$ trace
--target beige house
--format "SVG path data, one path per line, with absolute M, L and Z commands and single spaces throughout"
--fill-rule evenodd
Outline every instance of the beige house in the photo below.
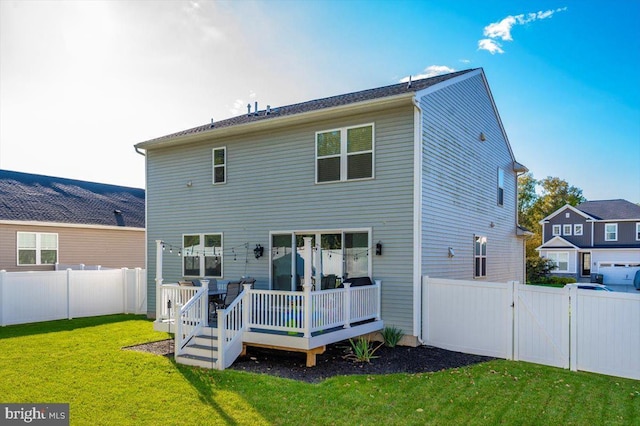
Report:
M 145 191 L 140 189 L 10 171 L 0 169 L 0 269 L 10 272 L 21 271 L 44 271 L 70 267 L 103 268 L 145 268 Z

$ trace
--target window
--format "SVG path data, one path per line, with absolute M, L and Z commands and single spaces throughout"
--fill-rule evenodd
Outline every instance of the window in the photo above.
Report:
M 567 236 L 571 236 L 572 234 L 572 225 L 568 224 L 564 224 L 566 225 L 563 225 L 563 235 Z
M 214 148 L 212 152 L 213 174 L 213 184 L 221 184 L 226 182 L 226 147 L 219 148 Z
M 504 173 L 503 169 L 499 168 L 498 167 L 497 184 L 497 203 L 499 206 L 503 206 L 504 202 Z
M 574 227 L 574 235 L 577 236 L 582 236 L 583 234 L 583 225 L 581 224 L 575 224 Z
M 552 228 L 552 234 L 553 236 L 557 236 L 561 235 L 561 225 L 553 225 Z
M 486 270 L 487 256 L 486 252 L 487 238 L 482 236 L 475 236 L 474 255 L 474 278 L 482 277 L 486 277 Z
M 369 125 L 337 129 L 316 133 L 316 183 L 342 181 L 373 178 L 374 129 L 373 123 Z
M 58 234 L 52 233 L 39 233 L 17 232 L 17 251 L 18 265 L 42 265 L 55 264 L 58 260 Z
M 617 241 L 618 224 L 616 223 L 612 223 L 614 224 L 605 224 L 605 241 Z
M 185 276 L 222 278 L 222 258 L 223 249 L 222 246 L 222 234 L 194 234 L 190 235 L 183 235 L 183 247 L 182 251 L 183 261 L 183 275 Z
M 639 241 L 640 241 L 640 223 L 636 223 L 636 240 Z
M 547 252 L 547 258 L 553 261 L 555 265 L 555 272 L 569 272 L 569 252 Z

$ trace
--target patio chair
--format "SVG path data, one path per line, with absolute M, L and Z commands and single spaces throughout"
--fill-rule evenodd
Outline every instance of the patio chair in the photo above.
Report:
M 321 290 L 334 289 L 336 286 L 336 275 L 334 274 L 330 274 L 321 278 Z
M 227 307 L 235 300 L 242 290 L 242 281 L 235 281 L 227 283 L 227 291 L 221 303 L 216 303 L 215 309 L 224 309 Z

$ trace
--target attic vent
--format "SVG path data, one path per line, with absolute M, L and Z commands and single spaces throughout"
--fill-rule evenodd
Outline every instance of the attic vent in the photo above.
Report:
M 215 127 L 214 120 L 212 117 L 211 120 L 210 128 L 214 128 Z
M 117 210 L 117 209 L 112 212 L 117 215 L 121 215 L 122 214 L 121 210 Z

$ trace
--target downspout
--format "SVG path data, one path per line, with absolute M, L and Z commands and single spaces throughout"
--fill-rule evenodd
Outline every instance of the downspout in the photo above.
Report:
M 421 345 L 427 344 L 422 340 L 422 329 L 423 311 L 422 300 L 423 296 L 422 291 L 422 214 L 422 150 L 422 116 L 423 112 L 415 95 L 411 98 L 414 106 L 414 170 L 414 241 L 413 264 L 413 278 L 414 282 L 413 299 L 413 330 L 416 335 L 418 343 Z

